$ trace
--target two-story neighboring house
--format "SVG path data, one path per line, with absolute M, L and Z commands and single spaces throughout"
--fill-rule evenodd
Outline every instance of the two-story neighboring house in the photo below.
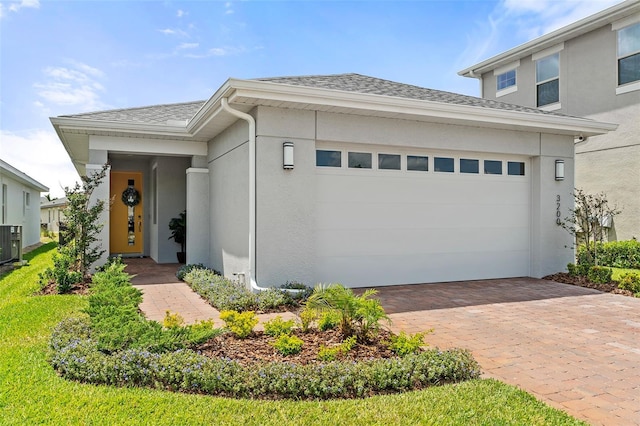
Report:
M 592 194 L 604 192 L 610 202 L 622 211 L 614 220 L 609 231 L 609 240 L 621 240 L 640 237 L 640 1 L 629 0 L 495 56 L 459 72 L 463 76 L 481 79 L 481 97 L 607 122 L 620 124 L 618 129 L 605 135 L 589 137 L 576 137 L 575 142 L 575 186 Z

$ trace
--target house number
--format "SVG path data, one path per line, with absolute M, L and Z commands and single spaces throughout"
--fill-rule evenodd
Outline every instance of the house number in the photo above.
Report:
M 556 212 L 556 223 L 557 225 L 561 225 L 561 208 L 560 210 L 561 205 L 560 200 L 561 202 L 561 196 L 559 195 L 557 195 L 556 200 L 557 207 Z

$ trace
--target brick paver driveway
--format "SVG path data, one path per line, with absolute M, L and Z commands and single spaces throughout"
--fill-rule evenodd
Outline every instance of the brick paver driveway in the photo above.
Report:
M 378 296 L 392 319 L 394 330 L 412 332 L 433 328 L 434 332 L 427 337 L 428 344 L 442 348 L 461 347 L 470 349 L 483 368 L 485 375 L 520 387 L 546 402 L 592 424 L 619 425 L 640 425 L 640 299 L 604 293 L 579 287 L 541 280 L 523 278 L 434 284 L 381 287 Z
M 428 344 L 442 348 L 461 347 L 471 350 L 487 376 L 518 386 L 546 402 L 592 424 L 617 425 L 640 425 L 640 299 L 603 293 L 593 290 L 542 280 L 522 278 L 383 287 L 378 288 L 378 296 L 392 319 L 394 331 L 416 332 L 433 328 L 434 332 L 427 337 Z M 217 317 L 219 313 L 196 295 L 183 283 L 176 281 L 174 273 L 179 265 L 156 265 L 148 259 L 130 259 L 127 272 L 138 274 L 133 283 L 145 293 L 141 308 L 151 319 L 162 320 L 166 309 L 180 313 L 190 322 Z

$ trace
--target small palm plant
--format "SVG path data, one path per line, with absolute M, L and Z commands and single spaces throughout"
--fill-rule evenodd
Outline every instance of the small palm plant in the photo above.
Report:
M 181 252 L 178 253 L 178 261 L 181 263 L 185 263 L 186 259 L 185 249 L 186 237 L 186 210 L 180 213 L 179 217 L 175 217 L 170 220 L 169 224 L 169 228 L 171 232 L 169 239 L 172 239 L 181 246 Z

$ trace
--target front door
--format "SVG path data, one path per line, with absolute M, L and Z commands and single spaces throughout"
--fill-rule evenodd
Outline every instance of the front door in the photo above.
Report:
M 110 254 L 143 254 L 143 225 L 142 172 L 131 172 L 111 171 L 110 190 L 110 198 L 112 202 L 110 213 Z

